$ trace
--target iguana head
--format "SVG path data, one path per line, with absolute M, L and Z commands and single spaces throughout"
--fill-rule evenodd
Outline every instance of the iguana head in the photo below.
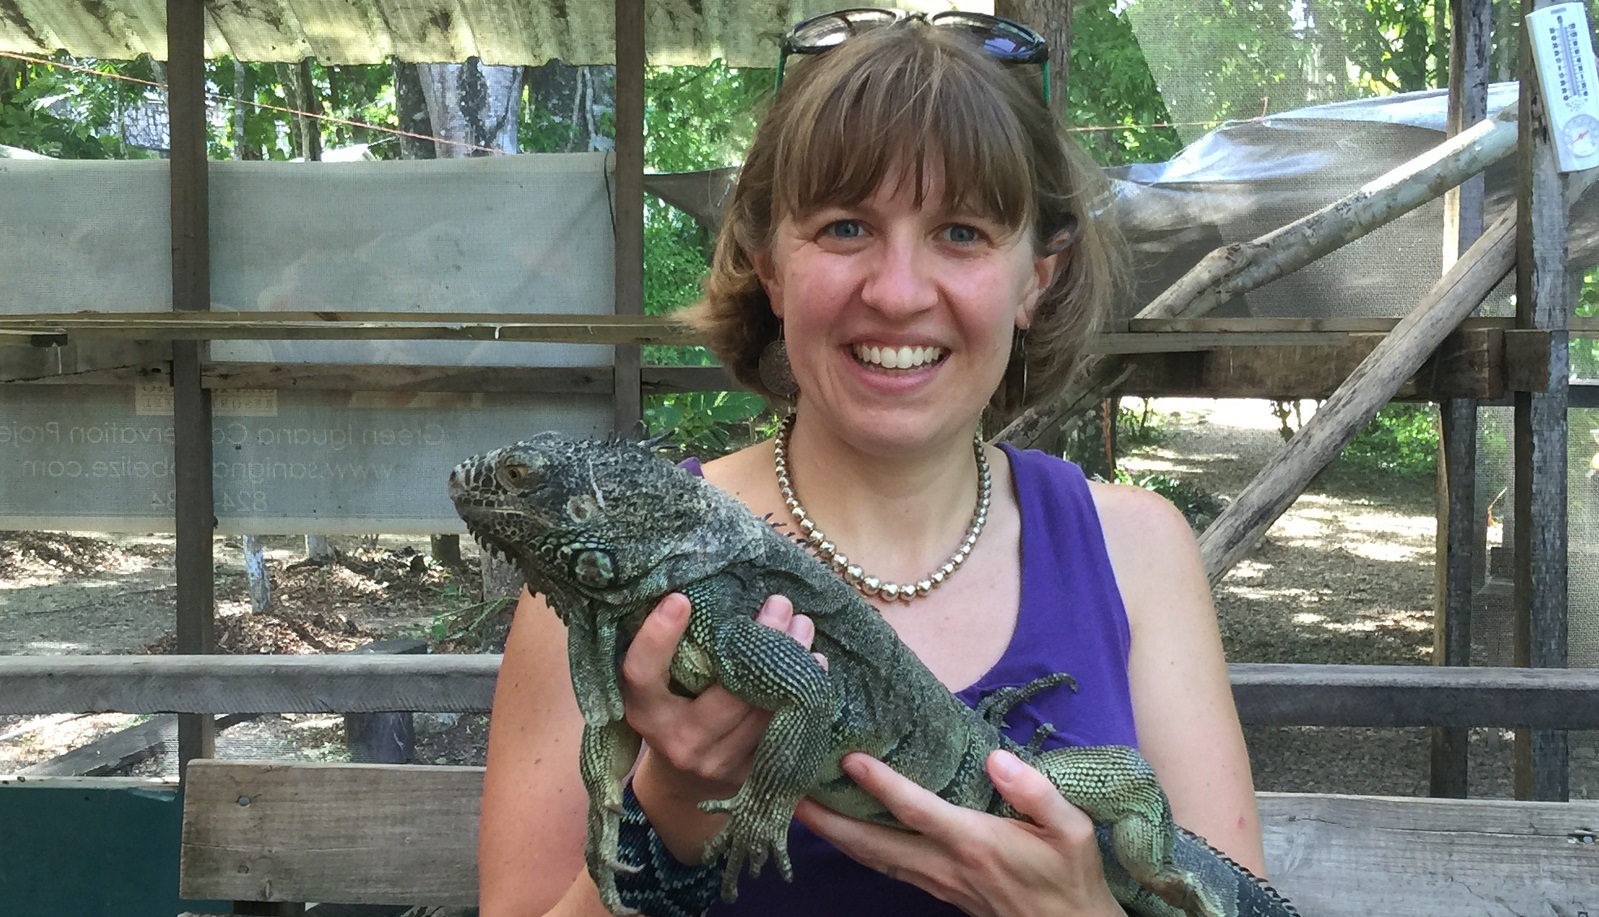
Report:
M 575 439 L 555 432 L 545 434 L 470 458 L 453 469 L 448 490 L 469 531 L 484 548 L 518 565 L 532 590 L 543 593 L 557 612 L 566 617 L 577 603 L 632 604 L 656 597 L 717 570 L 731 558 L 742 554 L 738 543 L 750 536 L 741 516 L 755 519 L 725 495 L 636 443 Z

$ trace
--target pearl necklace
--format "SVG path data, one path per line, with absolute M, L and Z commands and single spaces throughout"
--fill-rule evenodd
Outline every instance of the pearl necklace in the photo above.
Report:
M 978 467 L 979 494 L 973 516 L 960 546 L 943 564 L 913 584 L 899 584 L 865 573 L 860 566 L 852 563 L 816 525 L 796 497 L 787 469 L 787 450 L 796 415 L 790 413 L 783 421 L 774 442 L 774 464 L 779 490 L 804 539 L 804 547 L 864 596 L 908 602 L 926 595 L 950 577 L 967 559 L 985 525 L 991 502 L 991 475 L 982 440 L 974 434 L 974 451 Z

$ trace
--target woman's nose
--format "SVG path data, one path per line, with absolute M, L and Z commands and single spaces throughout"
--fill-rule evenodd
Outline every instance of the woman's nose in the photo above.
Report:
M 936 303 L 937 295 L 930 273 L 928 260 L 918 246 L 909 241 L 889 239 L 882 244 L 863 289 L 863 298 L 870 307 L 886 313 L 908 313 L 929 309 Z

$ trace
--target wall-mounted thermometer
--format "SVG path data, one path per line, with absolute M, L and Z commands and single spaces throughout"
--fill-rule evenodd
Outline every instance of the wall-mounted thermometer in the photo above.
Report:
M 1599 80 L 1585 5 L 1579 1 L 1548 6 L 1528 14 L 1525 19 L 1548 115 L 1551 135 L 1560 171 L 1567 172 L 1599 167 Z

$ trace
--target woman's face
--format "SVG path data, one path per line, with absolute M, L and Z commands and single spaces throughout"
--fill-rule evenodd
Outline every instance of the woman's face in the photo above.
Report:
M 830 207 L 780 220 L 771 249 L 753 258 L 776 314 L 783 322 L 788 354 L 800 389 L 799 410 L 806 417 L 816 415 L 858 446 L 879 454 L 909 453 L 944 436 L 967 436 L 1004 375 L 1015 329 L 1028 326 L 1039 297 L 1051 279 L 1057 256 L 1035 257 L 1027 229 L 1017 232 L 974 212 L 950 212 L 942 206 L 942 174 L 930 160 L 921 205 L 916 204 L 915 181 L 887 179 L 872 196 L 856 205 Z

